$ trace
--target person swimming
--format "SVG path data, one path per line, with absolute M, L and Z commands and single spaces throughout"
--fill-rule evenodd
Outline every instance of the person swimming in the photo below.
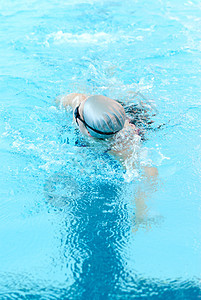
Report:
M 105 140 L 108 145 L 108 151 L 115 156 L 124 163 L 133 153 L 133 145 L 139 144 L 141 139 L 139 135 L 139 129 L 137 129 L 135 125 L 130 122 L 126 115 L 124 107 L 117 101 L 107 97 L 100 95 L 88 96 L 83 94 L 73 93 L 68 95 L 57 98 L 57 103 L 58 103 L 66 108 L 69 106 L 73 109 L 73 113 L 74 119 L 81 133 L 86 136 L 102 141 Z
M 140 144 L 141 138 L 139 134 L 139 129 L 129 121 L 124 108 L 119 102 L 110 98 L 100 95 L 88 96 L 84 94 L 73 93 L 65 96 L 61 96 L 56 99 L 56 103 L 66 108 L 69 106 L 73 109 L 73 118 L 79 129 L 82 134 L 97 141 L 108 144 L 107 152 L 108 152 L 121 162 L 122 166 L 127 170 L 131 171 L 131 169 L 135 170 L 139 169 L 138 159 L 138 155 L 140 151 Z M 140 166 L 144 180 L 144 187 L 140 184 L 135 196 L 135 202 L 136 210 L 135 214 L 136 224 L 142 223 L 147 213 L 147 207 L 144 201 L 153 190 L 158 174 L 157 168 L 150 166 Z

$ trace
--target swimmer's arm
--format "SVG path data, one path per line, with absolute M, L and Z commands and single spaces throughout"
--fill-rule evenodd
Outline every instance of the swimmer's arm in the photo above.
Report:
M 67 95 L 57 97 L 56 99 L 56 103 L 58 106 L 62 106 L 67 109 L 68 106 L 70 106 L 73 110 L 83 101 L 87 98 L 87 95 L 83 94 L 76 93 L 72 93 Z
M 153 167 L 144 166 L 143 168 L 142 166 L 142 179 L 138 186 L 136 191 L 134 200 L 135 210 L 135 227 L 132 231 L 137 231 L 139 227 L 143 226 L 144 227 L 148 230 L 150 226 L 149 222 L 148 209 L 147 205 L 146 203 L 149 197 L 156 189 L 158 176 L 158 172 L 157 168 Z M 122 166 L 126 169 L 125 161 L 131 157 L 132 153 L 126 146 L 124 147 L 125 151 L 117 151 L 114 147 L 110 152 L 115 158 L 121 162 Z M 133 168 L 138 168 L 134 161 L 133 163 Z
M 144 173 L 144 177 L 146 177 L 149 181 L 153 183 L 154 182 L 155 182 L 158 176 L 158 171 L 156 167 L 152 167 L 144 166 L 143 169 Z
M 151 225 L 149 221 L 148 211 L 148 207 L 147 206 L 146 201 L 149 197 L 156 189 L 158 177 L 158 172 L 157 168 L 153 167 L 144 166 L 142 172 L 143 170 L 143 179 L 141 183 L 139 183 L 135 196 L 135 227 L 133 231 L 137 231 L 138 227 L 143 225 L 148 230 Z

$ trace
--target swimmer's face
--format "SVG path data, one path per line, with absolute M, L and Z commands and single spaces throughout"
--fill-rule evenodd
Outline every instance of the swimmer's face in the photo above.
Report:
M 79 127 L 81 133 L 86 136 L 91 137 L 91 136 L 89 132 L 83 123 L 84 122 L 81 122 L 78 118 L 77 120 Z M 82 119 L 83 119 L 83 112 L 84 104 L 86 100 L 82 102 L 79 107 L 79 113 Z

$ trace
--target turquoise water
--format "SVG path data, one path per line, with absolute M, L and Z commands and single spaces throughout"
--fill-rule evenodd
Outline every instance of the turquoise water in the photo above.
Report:
M 199 299 L 201 295 L 200 289 L 201 265 L 200 179 L 201 175 L 200 145 L 201 93 L 201 5 L 199 1 L 93 1 L 68 1 L 9 0 L 0 2 L 1 33 L 0 38 L 0 101 L 1 124 L 0 157 L 1 175 L 0 195 L 0 299 Z M 54 102 L 56 96 L 71 92 L 83 92 L 101 94 L 129 103 L 136 103 L 135 92 L 141 92 L 150 104 L 155 106 L 158 112 L 154 119 L 155 128 L 160 124 L 166 124 L 159 130 L 146 132 L 147 139 L 142 145 L 142 163 L 156 166 L 159 172 L 158 183 L 146 199 L 147 223 L 136 227 L 134 198 L 138 187 L 142 180 L 138 172 L 125 172 L 115 160 L 99 148 L 95 151 L 93 146 L 80 147 L 83 139 L 73 125 L 71 113 L 56 108 Z

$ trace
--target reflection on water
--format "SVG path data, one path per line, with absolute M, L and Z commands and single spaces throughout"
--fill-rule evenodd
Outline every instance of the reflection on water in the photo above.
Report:
M 83 248 L 88 253 L 88 257 L 83 262 L 82 270 L 75 284 L 77 290 L 81 291 L 83 297 L 88 298 L 90 295 L 90 299 L 99 295 L 106 296 L 113 293 L 113 290 L 119 280 L 118 275 L 122 273 L 123 269 L 120 253 L 121 248 L 123 245 L 123 241 L 128 231 L 129 227 L 127 217 L 125 214 L 125 210 L 122 209 L 122 204 L 120 200 L 120 190 L 112 184 L 108 182 L 102 182 L 93 187 L 96 191 L 95 195 L 91 195 L 90 190 L 85 194 L 86 200 L 86 204 L 85 208 L 82 206 L 77 206 L 74 217 L 84 219 L 78 227 L 73 230 L 75 235 L 78 235 L 77 242 L 78 242 L 77 247 Z M 89 198 L 91 203 L 87 203 Z
M 44 193 L 45 197 L 49 203 L 58 208 L 63 208 L 68 206 L 72 200 L 73 199 L 77 200 L 76 199 L 80 197 L 79 186 L 76 181 L 73 177 L 63 172 L 58 172 L 51 176 L 46 182 L 44 186 Z
M 121 256 L 121 252 L 130 230 L 129 219 L 125 209 L 125 204 L 122 200 L 122 190 L 123 186 L 114 184 L 111 179 L 97 180 L 86 182 L 84 186 L 79 186 L 79 179 L 75 179 L 63 173 L 57 173 L 49 178 L 44 188 L 45 189 L 46 199 L 52 203 L 58 207 L 61 203 L 73 201 L 68 208 L 66 218 L 71 215 L 71 224 L 67 230 L 65 245 L 64 249 L 70 249 L 70 253 L 75 263 L 73 271 L 73 275 L 75 281 L 69 292 L 72 297 L 79 294 L 84 299 L 94 299 L 99 296 L 102 297 L 112 295 L 116 286 L 118 287 L 119 277 L 123 272 L 124 267 Z M 51 196 L 58 188 L 60 189 L 59 196 Z M 64 201 L 64 195 L 61 199 L 61 189 L 66 195 L 66 201 Z M 66 257 L 66 264 L 68 264 L 68 257 Z M 76 193 L 76 197 L 71 196 Z
M 155 279 L 146 279 L 127 268 L 127 262 L 128 258 L 125 250 L 128 246 L 129 241 L 135 227 L 135 223 L 133 215 L 129 214 L 129 202 L 132 195 L 130 191 L 128 193 L 129 185 L 119 181 L 118 184 L 113 181 L 114 178 L 101 178 L 94 180 L 89 179 L 84 183 L 79 179 L 79 175 L 76 179 L 70 175 L 66 175 L 64 170 L 51 176 L 47 181 L 44 187 L 46 198 L 54 207 L 61 208 L 65 211 L 66 217 L 66 228 L 62 228 L 65 233 L 61 242 L 63 251 L 61 254 L 64 258 L 63 263 L 67 265 L 71 264 L 74 282 L 71 286 L 66 286 L 65 290 L 59 290 L 55 291 L 57 297 L 66 297 L 66 299 L 137 299 L 148 297 L 154 299 L 183 299 L 183 295 L 198 298 L 200 291 L 199 287 L 193 282 L 188 281 L 184 282 L 178 280 L 165 282 Z M 128 203 L 126 194 L 129 194 Z M 71 260 L 75 261 L 72 266 Z

